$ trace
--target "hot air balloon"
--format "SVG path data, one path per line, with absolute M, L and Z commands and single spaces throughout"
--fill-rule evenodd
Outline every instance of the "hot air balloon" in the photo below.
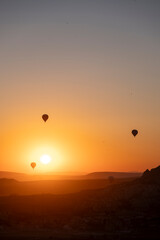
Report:
M 47 114 L 43 114 L 42 117 L 42 119 L 46 122 L 48 120 L 49 116 Z
M 36 166 L 36 164 L 37 163 L 33 162 L 32 161 L 31 166 L 33 169 L 33 171 Z
M 132 134 L 134 137 L 138 134 L 138 130 L 134 129 L 132 130 Z

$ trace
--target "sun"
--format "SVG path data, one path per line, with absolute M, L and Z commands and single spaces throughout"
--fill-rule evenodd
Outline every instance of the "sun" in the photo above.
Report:
M 40 158 L 40 160 L 42 164 L 46 164 L 50 163 L 51 159 L 51 157 L 50 156 L 45 154 L 46 155 L 42 155 Z

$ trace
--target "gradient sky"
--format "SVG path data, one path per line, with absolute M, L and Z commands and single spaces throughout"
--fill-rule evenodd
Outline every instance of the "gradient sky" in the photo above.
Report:
M 85 172 L 98 171 L 143 171 L 147 168 L 155 167 L 160 164 L 160 54 L 160 0 L 42 0 L 0 0 L 0 98 L 1 120 L 0 129 L 0 170 L 33 173 L 30 164 L 31 160 L 37 162 L 36 172 L 73 171 Z M 52 163 L 44 167 L 38 160 L 43 153 L 52 155 Z M 48 113 L 50 118 L 46 124 L 41 119 L 42 113 Z M 130 133 L 133 128 L 139 129 L 139 134 L 135 139 Z

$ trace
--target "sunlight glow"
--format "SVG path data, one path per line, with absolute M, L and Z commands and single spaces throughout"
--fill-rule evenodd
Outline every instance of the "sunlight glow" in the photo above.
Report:
M 47 164 L 50 163 L 51 159 L 51 157 L 50 156 L 45 154 L 46 155 L 42 155 L 40 158 L 40 160 L 43 164 Z

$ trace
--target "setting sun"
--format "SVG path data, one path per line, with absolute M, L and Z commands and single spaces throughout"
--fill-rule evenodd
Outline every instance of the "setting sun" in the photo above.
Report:
M 51 159 L 52 158 L 48 155 L 42 155 L 40 158 L 41 163 L 46 164 L 50 163 Z

